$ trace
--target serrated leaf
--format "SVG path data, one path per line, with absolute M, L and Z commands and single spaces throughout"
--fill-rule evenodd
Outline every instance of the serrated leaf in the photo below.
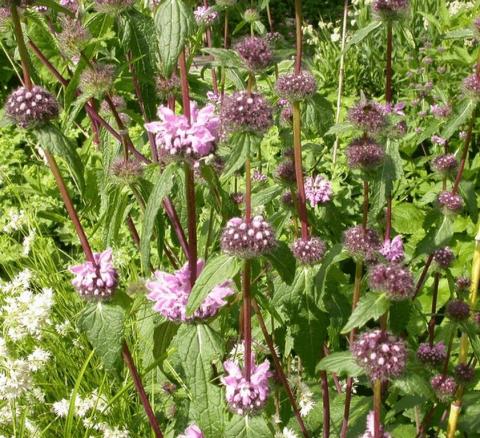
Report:
M 284 191 L 283 187 L 279 185 L 273 185 L 255 193 L 252 194 L 252 198 L 251 202 L 252 204 L 252 208 L 260 207 L 261 206 L 265 206 L 273 200 L 278 198 L 280 194 Z
M 296 261 L 293 255 L 288 246 L 285 242 L 279 242 L 274 250 L 264 256 L 269 261 L 280 276 L 283 281 L 287 284 L 292 284 L 295 276 L 296 266 Z
M 75 181 L 80 191 L 83 192 L 85 187 L 84 174 L 84 167 L 75 147 L 65 135 L 53 124 L 48 124 L 35 130 L 38 141 L 41 147 L 46 149 L 52 153 L 52 154 L 60 156 L 66 160 L 75 178 Z
M 477 103 L 472 99 L 467 98 L 459 105 L 453 116 L 451 116 L 448 122 L 443 130 L 441 134 L 442 137 L 448 139 L 456 132 L 461 125 L 463 125 L 472 114 L 475 108 Z
M 302 269 L 297 270 L 296 274 L 291 285 L 290 285 L 282 281 L 278 287 L 277 287 L 274 295 L 272 301 L 272 305 L 280 305 L 287 301 L 291 302 L 299 298 L 303 292 L 305 288 L 306 282 L 306 270 L 302 268 Z
M 378 28 L 382 26 L 382 21 L 373 21 L 365 27 L 356 31 L 353 35 L 347 42 L 345 49 L 347 51 L 353 46 L 358 44 L 362 41 L 371 33 Z
M 339 135 L 347 133 L 350 133 L 354 128 L 352 124 L 348 123 L 339 123 L 330 127 L 326 133 L 325 132 L 326 137 L 328 135 Z
M 86 334 L 87 338 L 101 359 L 106 369 L 113 371 L 117 371 L 121 365 L 121 352 L 124 340 L 124 330 L 125 310 L 119 305 L 99 302 L 90 304 L 82 311 L 78 322 L 80 330 Z
M 216 48 L 203 48 L 202 51 L 214 57 L 214 62 L 212 62 L 212 65 L 240 69 L 245 68 L 244 62 L 235 50 L 230 49 Z
M 395 214 L 392 217 L 392 224 L 394 229 L 401 234 L 414 234 L 422 232 L 422 226 L 425 216 L 425 212 L 418 207 L 411 203 L 401 203 L 399 204 L 395 204 L 394 209 Z
M 143 224 L 140 242 L 140 246 L 141 258 L 144 271 L 148 273 L 150 260 L 150 240 L 151 240 L 157 215 L 161 207 L 163 199 L 169 194 L 173 186 L 174 180 L 175 166 L 174 162 L 164 169 L 162 173 L 158 175 L 151 193 L 146 204 Z
M 350 377 L 355 377 L 361 375 L 363 372 L 362 368 L 356 363 L 353 357 L 351 352 L 346 351 L 344 352 L 335 352 L 325 357 L 318 363 L 317 370 L 322 371 L 333 372 L 340 376 L 344 375 Z
M 269 428 L 265 419 L 260 416 L 244 416 L 246 417 L 235 415 L 227 426 L 225 433 L 225 438 L 271 438 L 273 432 Z
M 195 325 L 182 325 L 177 332 L 174 342 L 177 347 L 179 359 L 185 374 L 188 387 L 192 395 L 192 400 L 190 408 L 190 413 L 192 417 L 206 436 L 224 436 L 224 421 L 225 403 L 221 388 L 211 383 L 212 375 L 212 362 L 220 362 L 224 354 L 222 337 L 208 326 L 201 324 Z
M 350 317 L 347 323 L 343 328 L 341 332 L 343 334 L 347 334 L 353 329 L 362 327 L 371 319 L 377 319 L 385 313 L 389 309 L 390 303 L 385 294 L 372 293 L 368 293 L 361 298 L 357 306 Z
M 188 300 L 187 309 L 187 316 L 191 316 L 198 308 L 214 287 L 228 280 L 230 280 L 237 274 L 241 267 L 241 262 L 234 257 L 223 255 L 219 255 L 214 258 L 209 259 L 206 265 L 197 279 Z
M 393 382 L 393 386 L 402 390 L 405 394 L 414 395 L 418 395 L 427 399 L 433 397 L 433 392 L 429 383 L 426 379 L 416 372 L 409 372 L 397 378 Z
M 228 158 L 225 164 L 225 169 L 222 175 L 222 180 L 223 180 L 231 176 L 245 164 L 249 152 L 252 148 L 258 141 L 256 137 L 252 134 L 248 133 L 241 133 L 232 136 L 230 143 L 233 144 L 233 148 L 229 151 Z
M 339 243 L 333 246 L 326 254 L 322 262 L 320 269 L 315 277 L 315 282 L 319 295 L 322 296 L 325 289 L 325 285 L 329 270 L 335 264 L 339 262 L 348 258 L 348 254 L 343 252 L 343 245 Z
M 185 45 L 187 39 L 191 34 L 194 28 L 193 23 L 193 15 L 191 9 L 181 0 L 164 0 L 157 9 L 154 17 L 158 35 L 159 54 L 162 63 L 163 73 L 165 77 L 169 77 L 173 71 L 179 56 Z

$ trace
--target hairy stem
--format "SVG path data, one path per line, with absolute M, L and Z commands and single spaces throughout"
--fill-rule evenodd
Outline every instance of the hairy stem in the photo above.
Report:
M 381 418 L 382 396 L 382 382 L 378 379 L 373 383 L 374 397 L 374 438 L 382 438 L 381 427 Z
M 304 437 L 308 438 L 309 434 L 300 413 L 297 402 L 294 396 L 291 388 L 274 347 L 272 339 L 269 334 L 260 310 L 255 300 L 253 298 L 251 303 L 257 317 L 259 324 L 268 347 L 278 376 L 286 392 L 288 397 L 297 421 Z
M 244 367 L 245 379 L 250 382 L 252 366 L 252 339 L 251 316 L 251 263 L 249 260 L 245 260 L 242 276 L 243 309 L 242 307 L 243 319 L 243 328 L 244 350 Z
M 163 438 L 163 436 L 147 395 L 142 383 L 141 378 L 137 370 L 133 360 L 132 356 L 128 347 L 126 343 L 124 343 L 122 351 L 122 355 L 125 363 L 130 373 L 141 402 L 142 404 L 156 438 Z
M 330 406 L 329 391 L 328 380 L 326 371 L 320 371 L 320 375 L 322 390 L 323 412 L 323 438 L 330 438 Z
M 432 294 L 431 317 L 431 318 L 428 324 L 429 342 L 430 346 L 434 345 L 433 344 L 435 333 L 436 318 L 437 302 L 439 285 L 440 277 L 440 273 L 436 272 L 434 276 L 434 282 Z
M 387 25 L 387 41 L 386 64 L 386 81 L 385 96 L 387 104 L 391 104 L 393 97 L 393 72 L 392 63 L 393 41 L 393 31 L 392 22 L 388 20 Z
M 303 45 L 302 18 L 302 4 L 301 0 L 295 0 L 295 19 L 296 41 L 296 45 L 295 68 L 295 73 L 298 74 L 301 72 L 302 57 Z
M 452 194 L 456 194 L 459 188 L 462 178 L 465 167 L 468 152 L 472 138 L 473 127 L 475 119 L 475 115 L 476 111 L 475 110 L 470 121 L 465 139 L 460 163 L 456 177 L 452 190 Z
M 427 276 L 428 272 L 428 271 L 433 260 L 433 253 L 428 256 L 424 268 L 417 282 L 414 295 L 412 299 L 415 299 L 419 293 L 423 286 Z
M 80 222 L 79 218 L 67 189 L 65 182 L 61 174 L 54 156 L 45 148 L 44 153 L 51 171 L 54 177 L 67 212 L 73 224 L 83 250 L 87 260 L 95 264 L 93 253 L 84 230 Z
M 302 162 L 301 128 L 300 102 L 294 102 L 292 106 L 293 110 L 293 128 L 294 150 L 294 161 L 298 198 L 298 213 L 300 218 L 302 239 L 307 239 L 309 234 L 308 227 L 308 219 L 306 205 L 306 198 Z
M 31 64 L 28 52 L 26 47 L 24 38 L 17 6 L 16 2 L 12 1 L 10 7 L 11 19 L 13 23 L 15 37 L 21 61 L 22 68 L 23 74 L 23 82 L 25 87 L 30 90 L 33 86 L 31 78 Z
M 348 18 L 349 0 L 345 0 L 344 5 L 342 30 L 341 45 L 340 64 L 339 68 L 338 85 L 337 99 L 335 119 L 335 124 L 338 124 L 340 120 L 341 105 L 344 85 L 345 65 L 345 51 L 347 31 Z M 333 148 L 333 165 L 335 166 L 337 158 L 338 147 L 339 143 L 339 138 L 337 133 L 336 136 Z

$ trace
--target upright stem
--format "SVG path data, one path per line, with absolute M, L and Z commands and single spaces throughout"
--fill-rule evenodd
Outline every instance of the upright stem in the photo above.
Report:
M 308 239 L 308 219 L 306 205 L 306 200 L 302 162 L 301 128 L 300 102 L 294 102 L 292 106 L 293 110 L 293 126 L 294 148 L 294 162 L 298 196 L 298 209 L 301 225 L 302 239 Z
M 368 221 L 369 196 L 369 184 L 367 179 L 364 179 L 363 186 L 363 194 L 364 198 L 363 207 L 363 219 L 362 223 L 363 231 L 366 232 Z
M 374 438 L 382 438 L 381 429 L 381 416 L 382 394 L 382 381 L 378 379 L 373 383 L 374 389 Z
M 346 438 L 347 436 L 349 424 L 349 418 L 352 394 L 353 380 L 350 376 L 347 380 L 345 396 L 344 413 L 342 423 L 341 434 L 341 438 Z M 352 312 L 354 311 L 358 303 L 360 298 L 361 286 L 362 275 L 363 269 L 363 265 L 362 261 L 358 260 L 356 264 L 355 278 L 353 295 L 352 302 Z M 351 345 L 354 342 L 355 336 L 355 328 L 350 332 L 349 339 Z
M 69 194 L 64 180 L 61 174 L 55 159 L 53 155 L 46 149 L 44 149 L 44 153 L 59 190 L 67 212 L 73 224 L 81 244 L 83 250 L 88 261 L 95 264 L 93 253 L 84 230 L 80 222 L 79 218 Z
M 302 4 L 301 0 L 295 0 L 295 18 L 296 40 L 296 46 L 295 69 L 295 73 L 298 74 L 301 72 L 302 57 L 303 45 L 302 20 Z
M 388 20 L 387 25 L 387 42 L 386 65 L 386 83 L 385 96 L 387 104 L 391 104 L 393 97 L 393 88 L 392 84 L 393 74 L 392 63 L 393 41 L 393 31 L 392 22 Z
M 122 354 L 124 361 L 128 368 L 130 373 L 141 402 L 147 415 L 148 419 L 153 430 L 156 438 L 163 438 L 163 436 L 147 395 L 142 383 L 141 378 L 138 373 L 129 349 L 126 343 L 125 343 L 122 350 Z
M 31 80 L 30 67 L 31 65 L 30 60 L 23 35 L 20 19 L 16 2 L 12 1 L 10 7 L 10 11 L 11 17 L 14 27 L 14 31 L 22 66 L 24 86 L 30 90 L 33 85 Z
M 422 288 L 424 283 L 430 266 L 433 260 L 433 253 L 429 255 L 427 259 L 423 270 L 417 283 L 414 294 L 413 299 L 415 299 Z
M 342 33 L 341 46 L 340 63 L 338 81 L 337 103 L 336 107 L 335 124 L 338 124 L 340 119 L 341 104 L 343 92 L 345 69 L 344 67 L 345 63 L 345 52 L 346 40 L 348 17 L 349 0 L 345 0 L 344 6 L 343 19 Z M 335 140 L 333 151 L 333 164 L 335 167 L 337 155 L 338 150 L 339 138 L 337 134 Z
M 438 293 L 440 277 L 440 273 L 436 272 L 434 276 L 434 282 L 432 295 L 431 318 L 428 325 L 429 339 L 429 343 L 431 347 L 433 344 L 435 332 L 436 316 L 436 312 Z
M 478 291 L 480 279 L 480 226 L 475 241 L 475 249 L 473 257 L 469 303 L 471 308 L 475 308 L 478 300 Z M 463 399 L 464 386 L 461 384 L 457 392 L 457 398 L 451 405 L 447 431 L 447 438 L 453 438 L 455 437 Z M 461 340 L 459 359 L 459 363 L 463 364 L 467 363 L 468 352 L 469 348 L 469 340 L 467 335 L 463 333 Z
M 471 118 L 464 143 L 461 160 L 459 167 L 454 184 L 452 189 L 452 193 L 455 194 L 457 193 L 463 174 L 465 166 L 469 148 L 471 142 L 474 122 L 475 120 L 475 111 Z
M 326 371 L 322 370 L 320 373 L 322 388 L 323 413 L 323 438 L 330 438 L 330 406 L 329 391 L 328 380 Z
M 271 355 L 278 377 L 283 385 L 289 399 L 297 421 L 304 437 L 308 438 L 309 435 L 299 410 L 298 405 L 286 376 L 284 372 L 278 356 L 275 350 L 271 336 L 269 334 L 260 310 L 255 300 L 252 298 L 251 304 L 257 316 L 258 321 Z
M 185 173 L 186 195 L 187 205 L 188 227 L 188 234 L 189 238 L 188 242 L 189 254 L 188 259 L 190 275 L 190 281 L 192 288 L 197 278 L 197 241 L 196 218 L 195 191 L 195 185 L 193 169 L 190 163 L 185 163 Z M 182 100 L 184 115 L 191 124 L 190 100 L 185 51 L 182 51 L 179 58 L 179 63 L 181 80 Z
M 246 221 L 249 225 L 251 221 L 252 212 L 251 201 L 251 163 L 250 158 L 248 153 L 245 165 L 246 190 L 245 191 L 245 207 Z
M 252 366 L 252 340 L 251 317 L 251 263 L 249 260 L 245 260 L 244 264 L 244 268 L 242 276 L 243 307 L 243 326 L 244 348 L 244 367 L 245 379 L 250 382 Z
M 218 94 L 218 89 L 217 76 L 215 68 L 216 67 L 212 67 L 211 71 L 212 77 L 212 81 L 213 89 L 216 94 Z M 205 34 L 206 32 L 207 47 L 211 48 L 212 46 L 212 34 L 210 26 L 207 26 L 206 29 Z M 208 4 L 208 0 L 204 0 L 204 6 L 206 7 L 210 6 Z

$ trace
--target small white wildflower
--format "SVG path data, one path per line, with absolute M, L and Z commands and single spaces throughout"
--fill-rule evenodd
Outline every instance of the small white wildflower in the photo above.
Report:
M 70 402 L 65 399 L 61 400 L 53 403 L 52 407 L 52 411 L 54 412 L 56 416 L 62 418 L 67 416 L 69 411 L 69 406 Z
M 23 248 L 22 253 L 23 256 L 27 257 L 30 253 L 32 245 L 36 236 L 35 230 L 31 230 L 28 235 L 24 238 L 22 245 Z
M 285 426 L 282 432 L 282 436 L 285 438 L 298 438 L 298 436 L 293 430 L 286 427 Z
M 2 371 L 0 371 L 0 400 L 15 400 L 31 389 L 32 381 L 28 362 L 22 359 L 9 360 L 8 358 L 3 361 Z
M 71 326 L 70 321 L 66 320 L 64 322 L 56 324 L 55 327 L 56 332 L 61 336 L 66 336 Z
M 42 349 L 37 347 L 32 353 L 28 356 L 29 368 L 32 371 L 37 371 L 42 368 L 49 359 L 51 355 L 51 353 Z
M 34 387 L 30 392 L 30 394 L 29 394 L 33 400 L 38 401 L 42 403 L 44 403 L 46 398 L 45 392 L 41 389 L 37 387 Z
M 24 210 L 19 210 L 12 208 L 7 211 L 5 218 L 7 221 L 2 230 L 8 234 L 17 231 L 23 227 L 27 222 Z
M 313 394 L 307 385 L 301 382 L 298 388 L 300 395 L 299 401 L 300 413 L 303 418 L 308 415 L 314 407 L 316 403 L 313 399 Z
M 8 354 L 8 352 L 5 340 L 3 337 L 0 337 L 0 357 L 6 357 Z
M 334 28 L 333 32 L 330 37 L 332 42 L 336 42 L 340 41 L 341 37 L 340 30 L 341 29 L 337 27 L 335 28 Z
M 129 434 L 127 430 L 109 426 L 108 424 L 102 423 L 101 428 L 102 433 L 103 431 L 103 438 L 129 438 Z

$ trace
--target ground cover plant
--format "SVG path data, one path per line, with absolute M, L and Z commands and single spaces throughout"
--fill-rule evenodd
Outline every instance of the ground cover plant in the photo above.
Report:
M 178 437 L 182 438 L 285 437 L 474 437 L 479 435 L 480 306 L 477 299 L 480 274 L 480 233 L 478 213 L 478 102 L 480 98 L 480 2 L 435 0 L 272 1 L 108 0 L 0 0 L 1 163 L 0 168 L 0 437 Z

